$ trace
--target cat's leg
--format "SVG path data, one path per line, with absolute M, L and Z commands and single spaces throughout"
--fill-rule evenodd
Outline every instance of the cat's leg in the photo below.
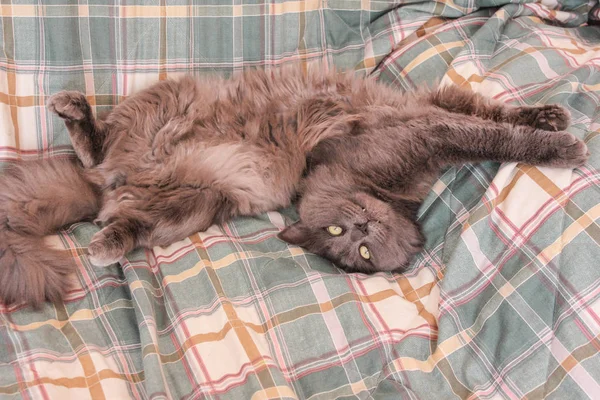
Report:
M 433 105 L 452 112 L 476 116 L 485 119 L 519 125 L 527 125 L 536 128 L 551 131 L 558 131 L 565 130 L 570 125 L 570 113 L 564 108 L 558 105 L 530 106 L 513 106 L 502 103 L 466 89 L 453 85 L 442 87 L 435 92 L 431 93 L 431 101 Z
M 116 205 L 107 200 L 106 207 L 111 207 L 110 216 L 100 211 L 100 217 L 106 221 L 107 225 L 92 237 L 88 250 L 92 264 L 98 266 L 106 266 L 117 262 L 127 253 L 137 247 L 151 248 L 155 246 L 166 246 L 183 239 L 197 232 L 204 231 L 214 223 L 229 219 L 233 212 L 232 204 L 220 192 L 209 188 L 183 187 L 165 190 L 135 188 L 130 196 L 123 196 L 128 187 L 121 187 L 117 196 L 123 199 Z
M 96 266 L 107 266 L 116 263 L 120 260 L 130 251 L 137 247 L 138 240 L 148 229 L 143 222 L 125 219 L 119 219 L 111 223 L 95 234 L 88 246 L 88 253 L 92 264 Z
M 490 160 L 504 162 L 522 162 L 527 164 L 570 168 L 581 166 L 589 157 L 588 149 L 584 142 L 568 132 L 562 131 L 554 132 L 537 129 L 526 126 L 503 124 L 468 116 L 458 118 L 448 115 L 439 117 L 434 124 L 424 128 L 421 139 L 434 155 L 432 159 L 441 164 L 452 164 Z
M 91 107 L 84 94 L 74 91 L 62 91 L 50 97 L 47 106 L 50 111 L 56 114 L 64 120 L 69 132 L 73 147 L 77 155 L 84 167 L 89 168 L 94 166 L 101 162 L 103 158 L 103 144 L 108 130 L 106 125 L 103 121 L 97 120 L 93 115 Z

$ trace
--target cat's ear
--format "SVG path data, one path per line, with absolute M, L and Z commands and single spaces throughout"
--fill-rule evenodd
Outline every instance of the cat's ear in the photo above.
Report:
M 282 231 L 278 234 L 278 238 L 290 244 L 295 245 L 299 245 L 301 246 L 308 242 L 310 237 L 310 233 L 309 229 L 304 226 L 300 220 L 292 225 L 288 226 Z

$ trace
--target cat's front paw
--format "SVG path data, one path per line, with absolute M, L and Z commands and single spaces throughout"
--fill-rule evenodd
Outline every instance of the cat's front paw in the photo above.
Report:
M 63 91 L 51 96 L 48 101 L 47 106 L 48 110 L 56 114 L 63 119 L 70 121 L 80 121 L 85 119 L 89 116 L 90 110 L 89 104 L 84 94 L 76 91 Z
M 519 119 L 523 122 L 535 128 L 550 131 L 561 131 L 566 129 L 569 127 L 571 118 L 569 111 L 563 107 L 558 105 L 544 105 L 546 106 L 532 107 L 518 107 Z
M 588 159 L 590 155 L 589 151 L 586 145 L 582 140 L 567 132 L 557 132 L 552 134 L 554 137 L 554 147 L 552 153 L 552 155 L 546 164 L 555 167 L 563 167 L 572 168 L 582 166 Z

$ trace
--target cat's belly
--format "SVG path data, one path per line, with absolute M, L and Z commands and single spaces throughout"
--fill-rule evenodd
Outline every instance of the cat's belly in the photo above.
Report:
M 280 149 L 273 150 L 246 143 L 228 143 L 209 146 L 199 143 L 188 143 L 188 145 L 175 148 L 173 153 L 158 163 L 139 165 L 133 168 L 125 163 L 110 171 L 110 175 L 124 175 L 128 185 L 142 185 L 168 190 L 183 186 L 194 186 L 200 188 L 209 188 L 218 191 L 234 205 L 236 215 L 252 215 L 288 206 L 296 192 L 305 164 L 305 159 L 302 155 Z
M 220 191 L 236 204 L 238 213 L 242 215 L 251 215 L 288 206 L 297 189 L 304 165 L 304 160 L 301 155 L 279 151 L 269 151 L 260 147 L 239 143 L 221 144 L 204 149 L 199 156 L 186 161 L 179 167 L 188 172 L 186 179 L 197 180 Z

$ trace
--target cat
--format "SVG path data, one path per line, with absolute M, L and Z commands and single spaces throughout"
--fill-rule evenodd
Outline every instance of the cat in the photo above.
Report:
M 245 71 L 231 79 L 186 77 L 162 81 L 124 100 L 104 118 L 95 118 L 87 98 L 80 92 L 62 91 L 48 98 L 47 108 L 65 121 L 78 160 L 54 159 L 16 163 L 7 168 L 0 181 L 0 301 L 7 305 L 18 303 L 39 307 L 44 301 L 61 301 L 75 266 L 62 252 L 45 245 L 43 237 L 77 221 L 92 220 L 103 228 L 92 237 L 87 250 L 91 264 L 102 267 L 117 262 L 135 247 L 165 246 L 236 216 L 257 214 L 291 205 L 297 195 L 300 220 L 284 229 L 278 236 L 288 243 L 300 245 L 350 271 L 391 271 L 404 267 L 424 243 L 414 215 L 442 166 L 483 160 L 510 161 L 569 168 L 582 165 L 588 157 L 586 144 L 568 132 L 570 114 L 559 105 L 510 107 L 456 86 L 402 93 L 372 79 L 314 68 L 289 68 Z
M 298 206 L 300 220 L 279 234 L 280 238 L 329 259 L 348 272 L 392 271 L 406 265 L 423 248 L 424 240 L 416 220 L 418 209 L 444 166 L 491 160 L 505 162 L 515 161 L 557 167 L 574 167 L 582 165 L 589 155 L 585 143 L 563 131 L 569 126 L 570 116 L 567 110 L 555 105 L 536 107 L 510 107 L 454 86 L 446 86 L 436 91 L 404 95 L 405 102 L 402 106 L 370 105 L 349 136 L 328 138 L 317 144 L 308 157 L 308 174 L 299 191 L 300 199 Z

